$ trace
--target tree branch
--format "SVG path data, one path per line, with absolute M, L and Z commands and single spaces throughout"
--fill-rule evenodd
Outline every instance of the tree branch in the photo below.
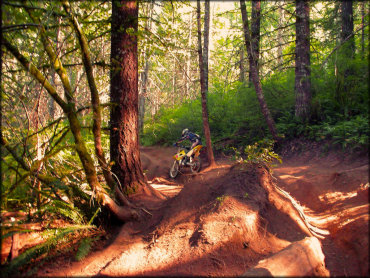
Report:
M 327 57 L 324 61 L 320 67 L 320 71 L 322 69 L 324 65 L 325 65 L 332 54 L 336 51 L 347 41 L 351 38 L 357 33 L 369 25 L 370 24 L 367 24 L 359 28 L 354 32 L 342 41 L 329 53 Z

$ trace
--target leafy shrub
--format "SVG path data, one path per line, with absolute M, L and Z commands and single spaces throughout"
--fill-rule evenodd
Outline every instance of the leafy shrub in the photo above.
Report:
M 234 147 L 233 149 L 235 153 L 234 157 L 238 162 L 247 163 L 257 163 L 257 164 L 261 163 L 266 164 L 271 167 L 273 162 L 277 160 L 278 162 L 282 163 L 280 156 L 273 151 L 274 141 L 270 140 L 262 140 L 251 145 L 246 146 L 243 151 L 243 154 Z

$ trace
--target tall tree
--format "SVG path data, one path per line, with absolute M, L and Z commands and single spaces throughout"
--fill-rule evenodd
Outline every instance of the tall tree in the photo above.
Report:
M 39 36 L 42 44 L 52 66 L 60 78 L 64 90 L 65 100 L 59 96 L 56 90 L 41 71 L 36 68 L 36 66 L 11 43 L 2 36 L 3 44 L 10 53 L 14 56 L 27 72 L 31 74 L 35 80 L 39 82 L 42 86 L 49 94 L 59 104 L 68 120 L 70 130 L 74 139 L 74 148 L 78 155 L 84 171 L 88 183 L 94 193 L 94 198 L 116 215 L 120 220 L 125 221 L 138 217 L 137 211 L 128 207 L 121 207 L 113 200 L 99 181 L 92 156 L 88 150 L 86 143 L 82 135 L 81 128 L 81 124 L 77 116 L 76 104 L 74 101 L 74 93 L 72 89 L 71 83 L 65 67 L 62 62 L 59 54 L 56 50 L 52 40 L 50 39 L 46 30 L 39 18 L 29 6 L 25 7 L 26 11 L 33 22 L 38 28 Z M 34 167 L 30 167 L 10 147 L 6 139 L 1 137 L 1 143 L 12 155 L 16 161 L 18 161 L 22 168 L 33 176 L 37 177 L 40 181 L 46 184 L 50 184 L 56 180 L 38 173 Z M 85 51 L 84 47 L 80 47 L 83 53 Z M 68 1 L 62 4 L 68 6 Z M 69 7 L 65 7 L 67 11 Z M 89 53 L 84 53 L 85 56 Z
M 279 19 L 278 31 L 277 35 L 278 39 L 277 61 L 278 65 L 282 64 L 283 60 L 283 33 L 282 28 L 284 20 L 285 11 L 282 7 L 282 5 L 285 3 L 283 2 L 279 2 L 279 9 L 278 7 Z
M 341 42 L 346 44 L 345 48 L 346 50 L 344 54 L 348 57 L 352 57 L 353 59 L 355 52 L 355 41 L 353 35 L 354 28 L 353 15 L 353 4 L 352 0 L 347 0 L 349 1 L 342 1 L 341 4 Z
M 144 124 L 145 106 L 145 100 L 147 97 L 148 73 L 149 75 L 150 60 L 149 49 L 148 44 L 147 46 L 148 41 L 145 42 L 147 42 L 144 47 L 143 56 L 144 64 L 144 68 L 140 76 L 140 80 L 139 103 L 139 132 L 143 133 Z M 152 22 L 152 16 L 154 5 L 155 0 L 152 0 L 147 6 L 146 14 L 150 15 L 145 24 L 145 30 L 151 32 Z
M 240 59 L 239 64 L 239 68 L 240 72 L 239 77 L 239 81 L 244 83 L 245 81 L 245 76 L 244 59 L 244 45 L 242 45 L 239 50 Z
M 137 37 L 136 33 L 138 29 L 138 6 L 136 1 L 112 0 L 111 39 L 111 77 L 110 94 L 112 105 L 110 119 L 110 156 L 113 163 L 112 170 L 124 188 L 126 193 L 141 192 L 146 186 L 145 178 L 142 171 L 139 150 L 138 121 L 138 66 L 137 43 Z
M 365 27 L 364 29 L 365 23 L 365 2 L 361 2 L 361 29 L 362 27 L 361 34 L 361 58 L 364 58 L 365 54 Z
M 259 0 L 252 0 L 252 9 L 251 30 L 251 41 L 252 51 L 253 59 L 249 59 L 250 64 L 253 61 L 257 70 L 258 75 L 259 73 L 259 58 L 260 50 L 259 52 L 260 38 L 260 23 L 261 5 L 261 1 Z M 249 78 L 249 82 L 252 83 L 252 78 L 250 73 Z M 250 67 L 251 69 L 251 64 Z
M 349 116 L 351 112 L 349 108 L 350 100 L 352 97 L 352 81 L 348 77 L 354 74 L 354 69 L 351 61 L 355 56 L 355 40 L 353 32 L 354 31 L 353 14 L 353 1 L 343 1 L 340 3 L 341 19 L 341 25 L 340 40 L 341 46 L 338 52 L 338 69 L 337 78 L 336 99 L 345 116 Z
M 295 52 L 296 56 L 295 64 L 295 91 L 296 97 L 295 112 L 295 116 L 304 121 L 308 120 L 310 116 L 311 96 L 310 67 L 310 39 L 309 16 L 309 0 L 296 0 L 296 48 Z
M 209 0 L 205 0 L 205 6 L 204 29 L 204 45 L 202 50 L 201 25 L 201 17 L 200 0 L 197 0 L 197 16 L 198 38 L 198 53 L 199 57 L 200 77 L 201 90 L 202 108 L 202 116 L 204 133 L 206 142 L 207 152 L 207 156 L 210 168 L 216 164 L 212 148 L 211 136 L 209 124 L 207 104 L 208 84 L 208 56 L 209 34 L 210 8 Z
M 280 139 L 278 136 L 274 121 L 271 115 L 267 105 L 265 101 L 263 92 L 260 80 L 258 71 L 254 59 L 251 38 L 249 27 L 247 12 L 245 2 L 245 0 L 240 0 L 240 7 L 242 16 L 244 37 L 250 63 L 250 74 L 252 78 L 252 81 L 254 85 L 261 110 L 270 131 L 275 141 L 279 141 Z

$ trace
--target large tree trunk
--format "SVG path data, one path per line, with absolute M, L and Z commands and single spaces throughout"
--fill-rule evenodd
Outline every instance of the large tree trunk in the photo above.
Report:
M 250 60 L 250 72 L 260 106 L 262 113 L 263 114 L 269 129 L 275 141 L 279 141 L 280 139 L 277 134 L 275 123 L 273 119 L 270 114 L 270 112 L 265 101 L 261 84 L 255 62 L 253 60 L 253 55 L 250 55 L 253 53 L 249 28 L 248 19 L 245 2 L 244 0 L 240 0 L 240 5 L 243 23 L 243 29 L 246 47 L 247 48 L 248 56 Z
M 123 196 L 118 187 L 109 169 L 109 166 L 106 160 L 104 151 L 102 146 L 101 137 L 101 127 L 102 123 L 101 110 L 99 95 L 93 72 L 93 69 L 91 59 L 91 55 L 87 39 L 83 31 L 80 26 L 78 21 L 71 10 L 68 2 L 64 0 L 63 3 L 64 8 L 69 16 L 72 25 L 77 35 L 78 40 L 81 48 L 82 58 L 91 95 L 91 99 L 93 114 L 93 129 L 95 152 L 99 164 L 101 168 L 106 182 L 112 190 L 115 190 L 117 196 L 121 203 L 130 206 L 132 206 L 128 200 Z
M 207 152 L 207 156 L 210 168 L 216 164 L 215 161 L 213 152 L 212 147 L 211 137 L 209 125 L 207 104 L 208 82 L 208 50 L 209 28 L 209 0 L 205 0 L 205 14 L 204 37 L 204 47 L 202 52 L 201 31 L 201 27 L 200 4 L 199 0 L 197 2 L 197 15 L 198 37 L 198 52 L 199 56 L 200 76 L 201 89 L 202 107 L 202 116 L 204 132 L 206 142 Z
M 48 37 L 45 29 L 37 17 L 33 14 L 32 10 L 25 8 L 33 22 L 38 24 L 41 41 L 54 69 L 60 77 L 65 93 L 66 102 L 58 95 L 54 87 L 49 82 L 45 76 L 24 56 L 18 51 L 18 49 L 2 37 L 5 46 L 31 75 L 41 84 L 61 107 L 68 119 L 70 128 L 75 142 L 75 149 L 79 157 L 85 173 L 87 182 L 95 194 L 95 198 L 103 205 L 109 208 L 120 220 L 124 221 L 131 220 L 138 217 L 138 213 L 136 211 L 129 208 L 123 208 L 116 204 L 99 182 L 93 160 L 86 146 L 86 144 L 81 133 L 81 126 L 77 116 L 72 87 L 71 88 L 70 80 L 64 67 L 51 41 Z M 6 145 L 6 143 L 3 139 L 1 144 Z
M 309 4 L 308 0 L 296 0 L 296 48 L 295 52 L 296 54 L 295 77 L 295 91 L 296 97 L 295 112 L 295 116 L 304 121 L 308 121 L 310 116 L 311 96 L 310 67 L 310 40 L 309 17 Z
M 146 184 L 145 178 L 142 171 L 139 150 L 138 123 L 138 67 L 137 44 L 137 36 L 129 30 L 138 31 L 138 7 L 136 1 L 123 1 L 113 0 L 112 5 L 111 55 L 111 85 L 110 94 L 112 105 L 110 123 L 110 151 L 111 159 L 114 163 L 112 170 L 124 188 L 126 194 L 137 192 L 141 192 Z
M 342 1 L 341 4 L 341 22 L 342 20 L 341 29 L 342 27 L 341 34 L 341 42 L 347 41 L 345 43 L 344 49 L 346 50 L 344 54 L 348 57 L 349 57 L 353 58 L 355 53 L 355 41 L 353 36 L 352 35 L 354 30 L 353 13 L 353 4 L 352 0 L 347 0 L 349 1 Z M 348 39 L 351 35 L 352 37 Z
M 258 75 L 259 73 L 259 58 L 260 30 L 260 22 L 261 4 L 260 0 L 252 0 L 252 12 L 251 33 L 251 41 L 252 53 L 249 55 L 253 55 L 253 59 L 249 59 L 249 63 L 250 63 L 254 62 L 257 70 Z M 249 82 L 252 83 L 252 76 L 250 73 L 249 78 Z M 251 69 L 251 64 L 250 67 Z
M 133 218 L 137 218 L 138 214 L 135 210 L 125 209 L 119 206 L 113 201 L 99 182 L 93 161 L 87 149 L 81 133 L 81 128 L 74 105 L 71 101 L 72 101 L 68 78 L 65 74 L 65 70 L 61 64 L 59 59 L 53 51 L 49 42 L 45 36 L 45 29 L 40 28 L 44 46 L 48 53 L 50 60 L 55 62 L 54 67 L 60 76 L 65 90 L 66 97 L 68 102 L 65 102 L 57 93 L 55 89 L 41 72 L 31 63 L 12 45 L 4 38 L 2 39 L 5 46 L 22 65 L 48 92 L 61 107 L 68 119 L 70 127 L 75 143 L 75 149 L 79 157 L 85 173 L 87 181 L 93 192 L 95 192 L 95 198 L 105 206 L 106 206 L 122 221 L 132 220 Z M 4 145 L 22 167 L 27 171 L 32 170 L 21 159 L 17 158 L 16 153 L 9 148 L 5 139 L 1 137 L 1 144 Z M 31 171 L 33 175 L 35 175 L 47 184 L 49 179 L 46 179 L 40 175 Z
M 350 1 L 343 1 L 340 3 L 341 13 L 341 27 L 340 42 L 342 45 L 338 52 L 338 69 L 337 78 L 336 99 L 339 104 L 345 117 L 349 117 L 351 113 L 349 110 L 349 99 L 351 94 L 352 88 L 351 81 L 348 77 L 353 74 L 353 65 L 349 61 L 355 57 L 355 40 L 353 34 L 354 29 L 353 16 L 353 2 L 349 0 Z

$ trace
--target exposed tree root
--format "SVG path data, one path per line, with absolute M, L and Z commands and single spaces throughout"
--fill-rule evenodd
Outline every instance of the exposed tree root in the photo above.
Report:
M 324 261 L 325 257 L 322 251 L 320 241 L 314 237 L 308 237 L 302 240 L 292 243 L 287 247 L 271 256 L 258 262 L 258 264 L 244 273 L 243 276 L 256 276 L 260 277 L 273 276 L 291 276 L 295 277 L 310 276 L 329 276 L 329 272 L 325 267 Z

